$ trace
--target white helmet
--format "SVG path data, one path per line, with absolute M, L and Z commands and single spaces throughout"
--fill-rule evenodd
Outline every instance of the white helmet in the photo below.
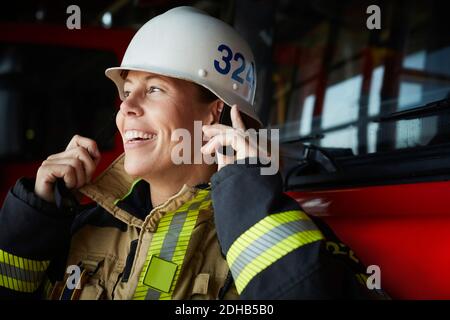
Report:
M 201 10 L 192 7 L 182 6 L 170 10 L 153 18 L 141 27 L 134 36 L 125 53 L 120 67 L 110 68 L 105 71 L 106 76 L 113 80 L 118 87 L 120 98 L 124 99 L 123 90 L 124 80 L 121 74 L 125 70 L 132 70 L 149 72 L 190 81 L 207 88 L 228 105 L 238 104 L 240 111 L 261 124 L 254 107 L 254 103 L 256 84 L 256 71 L 253 53 L 247 43 L 232 27 L 220 20 L 210 16 Z

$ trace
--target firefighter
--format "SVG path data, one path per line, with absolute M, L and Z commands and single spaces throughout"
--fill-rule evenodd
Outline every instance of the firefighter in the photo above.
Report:
M 107 69 L 106 74 L 117 86 L 122 103 L 116 118 L 117 126 L 123 139 L 125 152 L 92 182 L 92 176 L 102 156 L 94 140 L 75 135 L 63 152 L 49 156 L 40 166 L 35 179 L 21 178 L 8 194 L 0 213 L 0 296 L 10 298 L 41 299 L 133 299 L 137 300 L 200 299 L 300 299 L 323 298 L 368 298 L 375 295 L 364 286 L 361 265 L 349 259 L 336 258 L 327 248 L 330 239 L 338 241 L 326 226 L 305 214 L 294 200 L 283 194 L 280 174 L 261 175 L 262 161 L 239 163 L 259 156 L 258 150 L 241 135 L 243 130 L 258 127 L 260 123 L 253 107 L 256 83 L 254 59 L 248 44 L 228 25 L 192 7 L 178 7 L 150 20 L 134 36 L 119 67 Z M 216 155 L 220 164 L 175 164 L 171 157 L 175 143 L 170 137 L 180 127 L 192 134 L 194 121 L 202 121 L 204 136 L 210 140 L 193 151 Z M 219 116 L 231 105 L 232 126 L 221 125 Z M 95 201 L 91 204 L 79 205 L 75 196 L 78 191 Z M 220 147 L 229 145 L 235 150 L 237 156 L 221 155 Z

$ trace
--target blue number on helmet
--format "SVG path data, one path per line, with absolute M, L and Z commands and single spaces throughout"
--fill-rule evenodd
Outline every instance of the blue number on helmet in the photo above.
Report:
M 250 88 L 253 88 L 254 86 L 254 79 L 255 81 L 254 74 L 254 63 L 252 62 L 247 72 L 246 79 L 246 80 L 249 84 Z
M 239 52 L 234 55 L 234 60 L 237 61 L 241 60 L 242 63 L 241 64 L 239 68 L 234 71 L 231 78 L 237 81 L 242 84 L 245 81 L 239 76 L 245 69 L 246 65 L 244 56 L 240 53 Z
M 225 75 L 229 73 L 231 66 L 231 60 L 233 56 L 233 54 L 231 50 L 227 45 L 223 44 L 222 44 L 218 46 L 218 51 L 222 52 L 226 51 L 224 52 L 227 54 L 222 56 L 222 60 L 225 64 L 226 65 L 222 68 L 219 61 L 215 60 L 214 61 L 214 65 L 216 70 L 220 73 Z
M 241 61 L 241 63 L 237 69 L 232 72 L 231 78 L 236 81 L 242 84 L 244 83 L 244 79 L 239 75 L 246 70 L 246 63 L 245 58 L 242 54 L 238 52 L 233 55 L 233 51 L 225 44 L 220 44 L 217 49 L 223 53 L 220 61 L 214 59 L 214 66 L 217 71 L 222 74 L 226 75 L 230 72 L 231 68 L 231 60 L 234 59 L 234 61 Z M 249 66 L 246 76 L 245 81 L 247 81 L 251 89 L 254 87 L 255 80 L 254 71 L 254 63 L 252 62 Z M 224 63 L 224 66 L 222 67 L 221 63 Z

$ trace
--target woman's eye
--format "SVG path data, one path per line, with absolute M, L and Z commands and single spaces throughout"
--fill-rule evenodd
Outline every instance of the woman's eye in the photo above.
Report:
M 148 93 L 157 92 L 159 92 L 163 90 L 155 86 L 151 86 L 148 90 Z

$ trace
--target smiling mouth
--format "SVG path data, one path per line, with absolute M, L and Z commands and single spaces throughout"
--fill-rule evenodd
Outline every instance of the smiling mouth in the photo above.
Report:
M 155 139 L 157 135 L 153 133 L 150 133 L 137 130 L 127 130 L 124 134 L 123 141 L 124 139 L 124 143 L 136 143 L 154 140 Z

